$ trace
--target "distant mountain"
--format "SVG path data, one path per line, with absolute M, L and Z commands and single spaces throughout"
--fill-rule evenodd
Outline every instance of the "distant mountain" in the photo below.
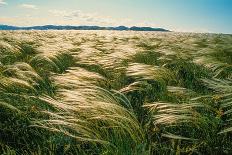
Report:
M 92 26 L 64 26 L 50 25 L 38 26 L 22 27 L 6 25 L 0 25 L 0 30 L 110 30 L 127 31 L 157 31 L 168 32 L 170 31 L 162 28 L 143 27 L 135 27 L 137 26 L 130 27 L 122 26 L 114 27 L 110 27 Z

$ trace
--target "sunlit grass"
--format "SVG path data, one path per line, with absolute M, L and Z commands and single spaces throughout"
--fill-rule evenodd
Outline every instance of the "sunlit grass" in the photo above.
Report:
M 133 155 L 174 154 L 232 154 L 232 140 L 231 106 L 232 108 L 231 51 L 232 36 L 228 35 L 181 33 L 94 31 L 1 31 L 0 37 L 0 154 L 70 154 Z

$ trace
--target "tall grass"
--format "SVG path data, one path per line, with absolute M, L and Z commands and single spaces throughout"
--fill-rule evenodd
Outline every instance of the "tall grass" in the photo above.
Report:
M 124 155 L 182 154 L 231 154 L 232 139 L 231 135 L 232 127 L 231 118 L 232 108 L 231 52 L 232 37 L 228 35 L 202 34 L 130 32 L 86 31 L 18 31 L 14 32 L 2 31 L 0 35 L 0 154 L 43 154 Z

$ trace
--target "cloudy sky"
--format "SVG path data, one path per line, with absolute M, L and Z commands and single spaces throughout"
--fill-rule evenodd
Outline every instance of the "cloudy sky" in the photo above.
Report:
M 50 24 L 63 25 L 88 25 L 111 26 L 125 25 L 126 26 L 144 26 L 161 27 L 176 31 L 201 32 L 232 33 L 232 0 L 0 0 L 0 24 L 7 24 L 21 26 L 44 25 Z

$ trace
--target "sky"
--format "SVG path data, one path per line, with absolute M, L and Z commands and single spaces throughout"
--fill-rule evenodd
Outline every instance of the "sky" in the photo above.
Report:
M 19 26 L 47 25 L 51 24 L 58 25 L 87 25 L 110 26 L 118 26 L 122 25 L 129 26 L 145 26 L 166 28 L 173 31 L 184 32 L 201 32 L 224 33 L 232 34 L 232 0 L 0 0 L 0 24 L 5 24 Z

